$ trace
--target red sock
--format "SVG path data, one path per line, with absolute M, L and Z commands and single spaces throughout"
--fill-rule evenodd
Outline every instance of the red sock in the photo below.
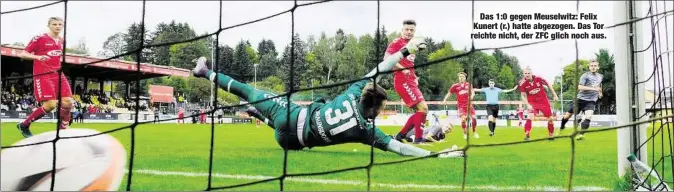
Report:
M 525 124 L 524 128 L 525 126 L 525 132 L 526 136 L 530 136 L 531 126 L 532 126 L 532 122 L 529 118 L 528 120 L 526 120 Z
M 477 124 L 476 118 L 472 118 L 472 122 L 471 125 L 472 123 L 472 128 L 473 132 L 476 132 L 476 128 Z
M 463 121 L 461 122 L 461 126 L 463 130 L 464 134 L 468 133 L 467 132 L 466 127 L 466 123 L 467 122 Z
M 60 111 L 60 116 L 61 122 L 60 129 L 65 129 L 69 124 L 69 122 L 71 118 L 71 107 L 67 106 L 69 107 L 61 107 Z
M 40 119 L 46 114 L 46 112 L 43 107 L 39 107 L 38 109 L 33 112 L 24 120 L 23 124 L 26 126 L 30 126 L 31 123 Z
M 415 113 L 409 117 L 406 123 L 400 131 L 399 133 L 402 135 L 406 135 L 410 128 L 413 127 L 416 119 L 417 113 Z
M 416 122 L 414 126 L 415 130 L 415 137 L 418 138 L 423 138 L 423 129 L 422 131 L 421 126 L 425 121 L 426 117 L 426 113 L 422 112 L 417 112 L 415 113 L 416 117 L 415 122 Z
M 548 122 L 547 128 L 548 127 L 549 136 L 553 136 L 552 135 L 554 132 L 554 126 L 553 122 Z

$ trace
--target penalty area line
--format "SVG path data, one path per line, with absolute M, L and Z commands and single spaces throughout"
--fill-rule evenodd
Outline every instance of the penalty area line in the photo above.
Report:
M 487 185 L 475 186 L 467 185 L 466 189 L 487 190 L 495 190 L 518 191 L 524 190 L 545 191 L 565 191 L 566 188 L 550 186 L 530 186 L 526 187 L 518 186 L 503 186 Z M 365 181 L 329 179 L 320 179 L 301 177 L 287 177 L 285 181 L 290 181 L 304 183 L 328 184 L 339 185 L 343 185 L 364 186 L 368 184 Z M 373 183 L 370 184 L 374 186 L 389 188 L 409 188 L 432 189 L 447 189 L 452 190 L 461 189 L 461 185 L 441 185 L 419 184 L 415 184 L 411 183 L 405 184 Z M 209 173 L 168 171 L 167 171 L 140 169 L 133 172 L 139 174 L 162 176 L 172 176 L 195 177 L 207 177 Z M 253 175 L 237 175 L 217 173 L 212 173 L 213 178 L 252 180 L 260 180 L 274 178 L 273 176 Z M 604 191 L 611 190 L 606 188 L 593 186 L 577 186 L 572 189 L 575 191 Z M 125 174 L 129 171 L 125 170 Z

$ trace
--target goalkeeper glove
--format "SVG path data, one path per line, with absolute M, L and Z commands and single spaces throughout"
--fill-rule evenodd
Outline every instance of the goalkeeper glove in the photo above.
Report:
M 425 49 L 427 45 L 423 38 L 422 38 L 416 37 L 418 38 L 413 38 L 407 43 L 405 47 L 410 54 L 415 54 L 419 52 L 420 51 Z

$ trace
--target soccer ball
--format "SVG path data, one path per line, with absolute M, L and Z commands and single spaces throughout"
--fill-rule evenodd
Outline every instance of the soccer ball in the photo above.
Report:
M 59 191 L 117 191 L 124 174 L 126 162 L 126 151 L 119 141 L 113 137 L 106 134 L 102 134 L 90 137 L 65 139 L 59 139 L 56 143 L 56 165 L 54 190 Z M 52 179 L 51 171 L 53 166 L 53 142 L 22 147 L 3 149 L 0 158 L 1 167 L 0 190 L 5 191 L 45 191 L 50 190 Z M 57 131 L 50 131 L 19 141 L 13 145 L 21 145 L 54 140 Z M 90 129 L 66 129 L 59 132 L 60 137 L 80 136 L 101 133 Z

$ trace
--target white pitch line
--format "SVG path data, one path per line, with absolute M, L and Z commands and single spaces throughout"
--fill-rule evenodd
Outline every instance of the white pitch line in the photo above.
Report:
M 523 190 L 544 191 L 565 191 L 567 188 L 548 186 L 532 186 L 528 187 L 514 186 L 496 186 L 492 185 L 476 186 L 471 186 L 467 185 L 466 189 L 489 190 L 496 190 L 519 191 Z M 350 180 L 322 179 L 318 179 L 302 177 L 289 177 L 285 179 L 289 181 L 308 183 L 329 184 L 364 186 L 368 184 L 362 181 Z M 376 183 L 372 183 L 373 186 L 392 188 L 410 188 L 433 189 L 440 189 L 461 190 L 461 185 L 439 185 L 417 184 L 398 184 Z M 196 177 L 207 177 L 209 173 L 188 172 L 166 171 L 142 169 L 138 170 L 135 170 L 134 173 L 163 176 L 173 176 Z M 211 177 L 218 178 L 234 179 L 255 180 L 260 180 L 274 178 L 273 176 L 253 175 L 234 175 L 218 173 L 213 173 Z M 607 191 L 611 189 L 593 186 L 579 186 L 574 187 L 574 191 Z

